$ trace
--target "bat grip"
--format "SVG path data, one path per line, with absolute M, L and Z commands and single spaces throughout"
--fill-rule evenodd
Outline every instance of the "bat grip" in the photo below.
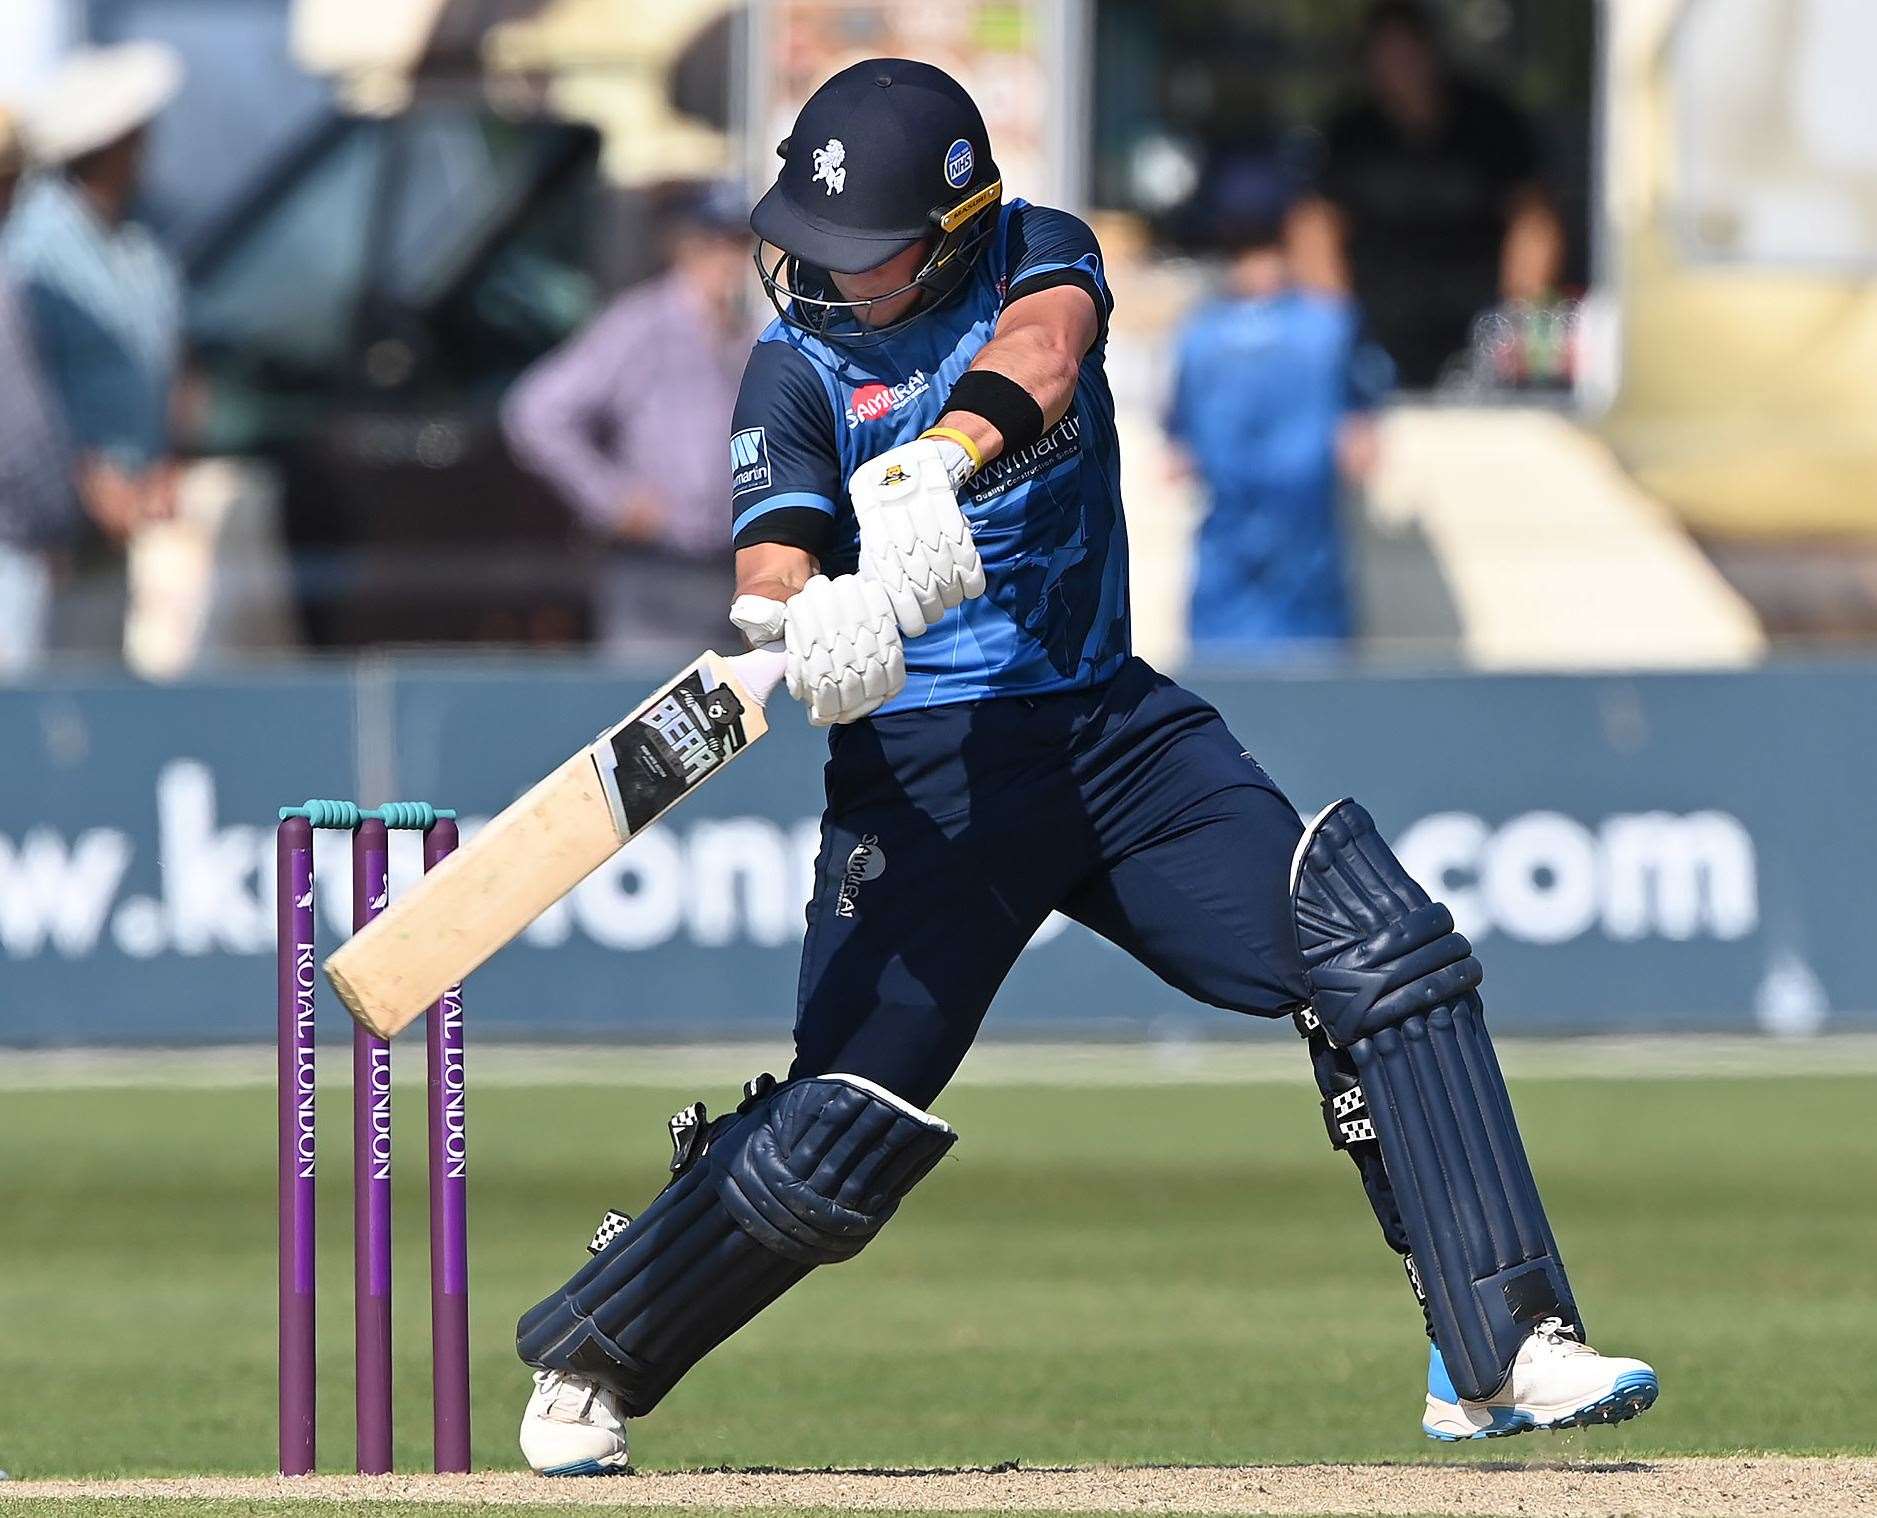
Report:
M 726 661 L 737 678 L 749 692 L 759 705 L 765 705 L 770 694 L 782 679 L 786 669 L 787 657 L 778 643 L 731 657 Z

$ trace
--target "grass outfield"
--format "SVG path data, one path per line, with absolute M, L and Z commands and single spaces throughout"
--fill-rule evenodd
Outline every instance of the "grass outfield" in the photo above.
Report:
M 1514 1094 L 1596 1343 L 1653 1360 L 1665 1387 L 1655 1410 L 1625 1427 L 1436 1449 L 1418 1434 L 1425 1348 L 1398 1264 L 1380 1245 L 1348 1162 L 1327 1149 L 1312 1094 L 1304 1086 L 958 1087 L 937 1105 L 962 1141 L 860 1261 L 820 1272 L 696 1370 L 634 1434 L 641 1467 L 883 1467 L 1597 1458 L 1729 1452 L 1877 1453 L 1877 1297 L 1870 1289 L 1877 1228 L 1869 1191 L 1877 1079 L 1517 1080 Z M 269 1472 L 275 1454 L 273 1094 L 249 1089 L 6 1091 L 0 1107 L 0 1466 L 18 1478 Z M 476 1087 L 472 1050 L 470 1110 L 475 1463 L 510 1470 L 527 1378 L 511 1353 L 514 1317 L 568 1274 L 605 1206 L 636 1210 L 663 1179 L 665 1116 L 687 1100 L 728 1090 Z M 325 1061 L 321 1225 L 321 1468 L 346 1470 L 352 1453 L 348 1122 L 340 1060 Z M 398 1087 L 398 1459 L 401 1470 L 428 1469 L 429 1422 L 421 1087 Z

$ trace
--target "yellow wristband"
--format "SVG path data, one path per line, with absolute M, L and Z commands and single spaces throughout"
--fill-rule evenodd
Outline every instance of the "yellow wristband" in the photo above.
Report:
M 983 468 L 984 460 L 981 450 L 968 435 L 957 429 L 944 426 L 935 426 L 927 429 L 920 435 L 921 439 L 928 438 L 944 438 L 955 442 L 963 448 L 971 461 L 973 472 Z

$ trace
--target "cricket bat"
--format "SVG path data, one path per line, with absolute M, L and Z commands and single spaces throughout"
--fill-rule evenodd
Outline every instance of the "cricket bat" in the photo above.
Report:
M 768 731 L 762 707 L 786 666 L 781 652 L 757 651 L 728 658 L 710 650 L 508 807 L 326 959 L 326 974 L 355 1021 L 382 1037 L 393 1037 L 619 850 Z

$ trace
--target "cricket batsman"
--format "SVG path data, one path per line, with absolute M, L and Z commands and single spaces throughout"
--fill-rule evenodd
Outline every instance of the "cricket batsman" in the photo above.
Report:
M 1091 229 L 1067 213 L 1006 198 L 980 112 L 956 81 L 923 62 L 876 58 L 842 70 L 812 95 L 780 150 L 780 177 L 753 211 L 765 286 L 779 311 L 748 359 L 730 441 L 737 624 L 753 645 L 785 648 L 787 689 L 830 734 L 825 806 L 787 1079 L 751 1081 L 736 1112 L 708 1122 L 700 1103 L 673 1119 L 673 1179 L 634 1220 L 610 1213 L 586 1265 L 519 1320 L 518 1353 L 537 1373 L 520 1435 L 525 1456 L 543 1474 L 595 1474 L 626 1467 L 626 1420 L 647 1415 L 693 1364 L 811 1271 L 858 1254 L 956 1141 L 930 1109 L 968 1051 L 1001 981 L 1052 909 L 1084 923 L 1192 997 L 1243 1014 L 1294 1019 L 1320 1087 L 1330 1144 L 1351 1156 L 1387 1246 L 1401 1257 L 1432 1343 L 1423 1429 L 1437 1439 L 1483 1438 L 1630 1419 L 1658 1396 L 1652 1368 L 1592 1350 L 1517 1129 L 1481 1007 L 1481 965 L 1447 911 L 1410 878 L 1361 806 L 1343 799 L 1307 824 L 1212 707 L 1130 654 L 1127 552 L 1113 403 L 1103 365 L 1111 296 Z

